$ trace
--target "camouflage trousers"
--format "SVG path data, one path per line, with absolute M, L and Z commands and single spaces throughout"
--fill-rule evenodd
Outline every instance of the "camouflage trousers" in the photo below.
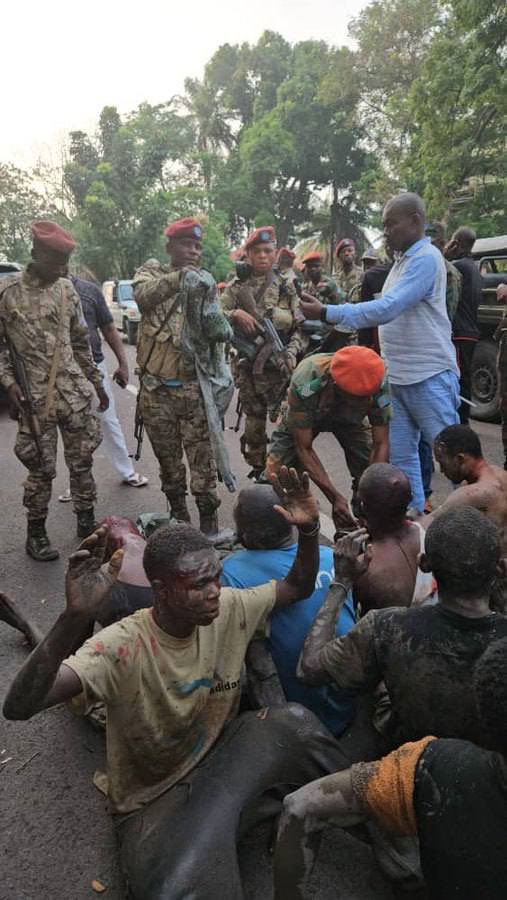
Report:
M 501 407 L 502 437 L 505 462 L 505 468 L 507 468 L 507 337 L 503 336 L 501 340 L 498 358 L 498 372 Z
M 190 489 L 199 507 L 205 505 L 214 509 L 220 505 L 216 490 L 216 466 L 210 442 L 208 425 L 198 381 L 187 381 L 180 387 L 167 387 L 162 385 L 150 390 L 144 384 L 141 390 L 139 410 L 160 468 L 161 488 L 169 500 L 185 495 L 187 490 L 186 468 L 183 459 L 183 449 L 186 455 L 190 472 Z
M 250 366 L 243 360 L 235 369 L 235 382 L 238 389 L 240 402 L 245 418 L 245 428 L 240 442 L 242 454 L 249 465 L 255 469 L 264 469 L 267 449 L 266 418 L 269 413 L 270 421 L 276 421 L 281 401 L 280 396 L 285 379 L 277 369 L 266 369 L 262 374 L 254 375 Z
M 27 510 L 28 520 L 46 519 L 52 488 L 52 482 L 56 475 L 58 429 L 62 438 L 65 459 L 70 475 L 70 487 L 74 510 L 78 512 L 90 509 L 96 501 L 96 487 L 92 472 L 93 453 L 102 440 L 102 436 L 99 421 L 89 406 L 75 413 L 66 401 L 59 400 L 47 423 L 41 422 L 42 464 L 38 459 L 37 449 L 25 419 L 20 420 L 14 449 L 17 457 L 28 470 L 28 476 L 24 483 L 23 503 Z
M 330 421 L 327 427 L 313 428 L 313 440 L 322 432 L 332 433 L 335 437 L 343 450 L 347 467 L 352 478 L 352 492 L 355 497 L 359 480 L 364 471 L 369 466 L 372 445 L 371 428 L 369 423 L 365 420 L 357 423 Z M 301 466 L 292 434 L 283 426 L 276 429 L 273 433 L 270 451 L 266 465 L 266 471 L 267 475 L 278 474 L 282 465 L 294 467 L 301 472 Z

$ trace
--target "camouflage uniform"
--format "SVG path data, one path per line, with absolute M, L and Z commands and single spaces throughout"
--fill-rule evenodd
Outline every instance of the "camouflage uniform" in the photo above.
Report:
M 454 265 L 449 261 L 444 259 L 447 277 L 446 284 L 446 306 L 449 319 L 452 324 L 461 297 L 462 283 L 462 275 Z
M 235 382 L 239 392 L 239 398 L 245 417 L 245 429 L 241 439 L 241 451 L 248 464 L 256 471 L 261 471 L 265 466 L 267 444 L 266 425 L 266 415 L 275 422 L 285 393 L 286 377 L 269 358 L 261 374 L 253 374 L 253 361 L 248 359 L 240 349 L 234 365 Z M 252 275 L 242 282 L 237 276 L 227 285 L 221 297 L 222 307 L 227 318 L 234 309 L 242 309 L 241 293 L 246 291 L 255 304 L 259 317 L 264 318 L 268 312 L 286 348 L 294 367 L 308 345 L 308 340 L 296 325 L 296 314 L 299 302 L 294 286 L 275 270 L 270 275 L 257 276 Z M 245 335 L 243 341 L 249 342 Z
M 314 439 L 321 432 L 333 433 L 343 449 L 349 471 L 352 477 L 352 488 L 355 495 L 360 477 L 369 464 L 372 446 L 371 427 L 388 425 L 391 419 L 392 411 L 388 379 L 386 375 L 377 393 L 370 397 L 355 397 L 336 390 L 333 406 L 321 409 L 321 393 L 330 380 L 330 366 L 334 353 L 318 353 L 304 359 L 298 366 L 292 376 L 285 405 L 273 435 L 266 467 L 267 474 L 278 474 L 282 465 L 301 468 L 293 436 L 296 429 L 312 429 Z
M 342 290 L 338 286 L 335 280 L 326 274 L 322 273 L 317 285 L 310 279 L 303 281 L 303 290 L 320 300 L 321 302 L 329 304 L 337 304 L 345 302 L 346 296 Z M 319 289 L 318 284 L 324 284 L 326 286 Z
M 176 518 L 189 519 L 185 504 L 187 482 L 183 454 L 184 448 L 190 471 L 190 488 L 201 514 L 211 516 L 220 504 L 216 489 L 217 483 L 216 466 L 210 442 L 208 423 L 194 364 L 194 357 L 185 344 L 185 334 L 192 305 L 192 298 L 182 284 L 183 270 L 162 264 L 151 258 L 136 272 L 133 282 L 135 297 L 142 314 L 139 330 L 137 360 L 141 373 L 139 409 L 160 467 L 161 488 L 166 495 Z M 220 312 L 212 324 L 205 319 L 199 323 L 203 344 L 226 341 L 230 336 L 230 328 Z M 213 278 L 204 270 L 199 270 L 199 275 L 214 287 Z
M 70 485 L 74 508 L 77 513 L 91 510 L 96 498 L 96 488 L 92 473 L 92 456 L 102 438 L 98 419 L 92 413 L 91 404 L 93 393 L 87 380 L 97 388 L 102 386 L 103 378 L 91 355 L 87 328 L 78 296 L 69 280 L 61 278 L 49 286 L 41 284 L 28 266 L 25 272 L 7 279 L 0 287 L 0 382 L 7 390 L 15 381 L 11 361 L 5 342 L 6 335 L 23 360 L 31 390 L 34 408 L 41 425 L 42 465 L 38 462 L 36 446 L 24 416 L 20 418 L 14 451 L 29 473 L 24 485 L 24 505 L 30 522 L 47 518 L 53 478 L 56 474 L 57 442 L 57 426 L 61 433 L 66 461 L 70 474 Z M 49 373 L 57 344 L 57 335 L 60 334 L 60 358 L 52 399 L 47 397 Z M 64 292 L 63 323 L 59 329 L 60 314 Z M 50 407 L 45 416 L 47 402 Z
M 354 264 L 347 274 L 339 261 L 337 263 L 337 270 L 334 274 L 334 279 L 339 288 L 345 293 L 347 300 L 353 302 L 359 300 L 359 295 L 356 288 L 361 284 L 364 274 L 363 269 Z

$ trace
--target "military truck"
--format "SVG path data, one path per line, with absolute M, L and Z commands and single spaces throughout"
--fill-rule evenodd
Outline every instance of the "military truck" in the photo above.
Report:
M 480 332 L 480 338 L 474 353 L 472 368 L 472 401 L 475 405 L 470 412 L 473 418 L 483 421 L 494 421 L 498 418 L 500 410 L 499 388 L 496 363 L 498 347 L 493 338 L 496 328 L 504 314 L 504 307 L 496 301 L 496 289 L 498 285 L 507 281 L 507 235 L 497 237 L 476 239 L 472 253 L 479 266 L 483 282 L 482 299 L 478 312 L 478 324 Z

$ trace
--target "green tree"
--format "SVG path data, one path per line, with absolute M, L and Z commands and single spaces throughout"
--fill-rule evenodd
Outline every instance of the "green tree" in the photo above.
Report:
M 507 164 L 505 130 L 507 119 L 507 89 L 503 43 L 497 40 L 485 53 L 484 37 L 490 35 L 493 6 L 456 0 L 457 13 L 451 12 L 434 37 L 419 76 L 408 95 L 413 122 L 411 145 L 403 169 L 408 185 L 420 191 L 426 200 L 430 216 L 447 219 L 451 227 L 466 220 L 482 235 L 506 229 L 505 202 L 507 182 Z M 501 31 L 506 19 L 505 13 L 497 18 L 497 29 Z
M 0 258 L 25 264 L 29 259 L 31 246 L 31 233 L 30 226 L 34 220 L 53 215 L 53 210 L 47 207 L 44 199 L 35 188 L 31 177 L 27 172 L 9 164 L 0 163 Z

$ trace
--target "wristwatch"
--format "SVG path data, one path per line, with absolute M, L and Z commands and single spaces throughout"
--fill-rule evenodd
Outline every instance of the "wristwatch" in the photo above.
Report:
M 320 319 L 323 323 L 327 323 L 327 306 L 323 303 L 320 313 Z

